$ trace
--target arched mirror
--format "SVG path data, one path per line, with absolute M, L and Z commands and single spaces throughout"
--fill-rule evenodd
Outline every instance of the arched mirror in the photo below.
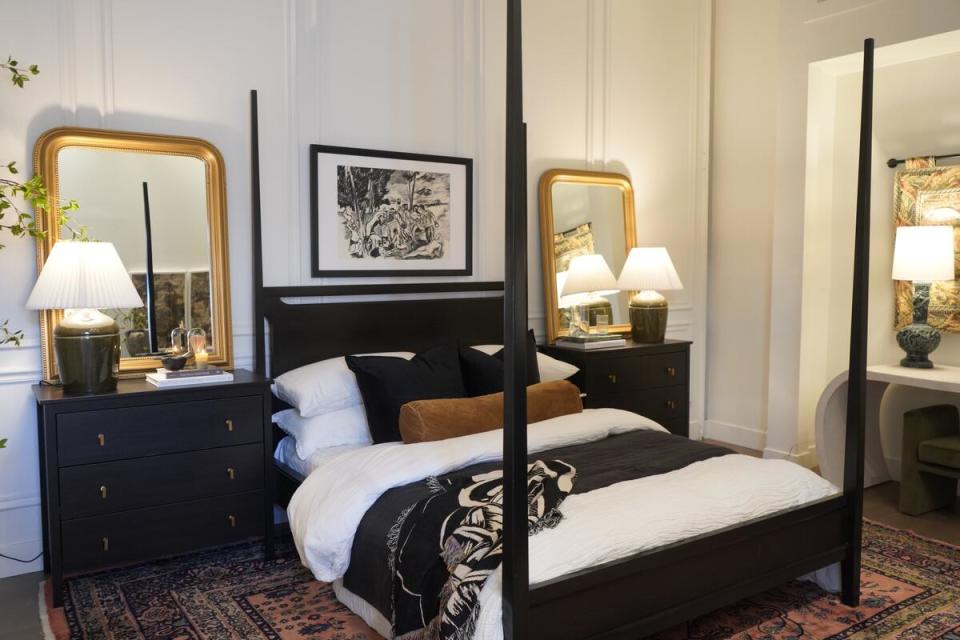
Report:
M 577 256 L 599 254 L 615 278 L 620 273 L 630 249 L 636 246 L 633 190 L 629 178 L 621 174 L 560 169 L 554 169 L 542 174 L 539 187 L 540 218 L 547 333 L 550 341 L 569 334 L 573 297 L 561 295 L 571 261 Z M 602 302 L 611 333 L 630 333 L 629 291 L 602 291 Z
M 128 374 L 151 371 L 161 366 L 159 357 L 170 347 L 172 330 L 200 328 L 206 333 L 211 365 L 232 366 L 232 350 L 224 166 L 220 152 L 208 142 L 195 138 L 77 128 L 57 128 L 43 134 L 35 145 L 35 170 L 44 176 L 48 190 L 48 210 L 38 212 L 38 223 L 48 236 L 38 241 L 38 270 L 61 234 L 55 215 L 61 204 L 76 199 L 80 207 L 74 214 L 76 224 L 85 226 L 90 238 L 113 243 L 144 302 L 143 309 L 102 309 L 120 325 L 121 349 L 120 372 Z M 40 314 L 44 378 L 57 378 L 52 336 L 53 330 L 62 317 L 63 311 L 44 311 Z

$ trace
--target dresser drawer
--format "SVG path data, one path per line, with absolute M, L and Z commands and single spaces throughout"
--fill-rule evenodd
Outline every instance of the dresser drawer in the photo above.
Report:
M 590 408 L 609 407 L 623 409 L 637 413 L 653 420 L 666 427 L 672 432 L 677 433 L 670 425 L 687 422 L 689 414 L 688 399 L 688 386 L 673 386 L 615 394 L 588 394 L 585 405 Z
M 263 439 L 262 396 L 252 396 L 176 403 L 161 404 L 60 414 L 57 418 L 58 451 L 60 466 L 65 466 L 257 442 Z
M 61 534 L 64 572 L 76 572 L 177 554 L 201 548 L 220 545 L 264 534 L 263 492 L 252 492 L 179 504 L 135 510 L 117 514 L 70 520 L 62 523 Z
M 60 497 L 62 518 L 66 519 L 103 514 L 228 494 L 252 491 L 262 488 L 264 476 L 264 452 L 261 443 L 192 452 L 154 456 L 146 458 L 66 467 L 60 470 Z
M 687 380 L 687 355 L 684 351 L 638 357 L 617 357 L 599 358 L 590 364 L 585 374 L 585 384 L 587 392 L 591 394 L 622 393 L 628 389 L 646 389 L 672 385 L 685 384 Z

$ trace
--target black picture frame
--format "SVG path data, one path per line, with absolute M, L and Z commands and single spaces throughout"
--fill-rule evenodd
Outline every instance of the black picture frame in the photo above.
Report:
M 325 145 L 311 144 L 309 148 L 310 167 L 311 211 L 310 227 L 311 237 L 311 277 L 424 277 L 447 276 L 473 276 L 473 159 L 467 158 Z M 464 200 L 464 263 L 462 267 L 453 268 L 395 269 L 320 269 L 320 229 L 319 159 L 321 155 L 359 156 L 389 160 L 398 160 L 449 165 L 462 165 L 465 171 Z

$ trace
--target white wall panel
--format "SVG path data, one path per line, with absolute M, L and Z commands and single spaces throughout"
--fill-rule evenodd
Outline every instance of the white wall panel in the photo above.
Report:
M 28 4 L 0 0 L 0 15 L 4 15 L 4 44 L 23 61 L 40 64 L 42 74 L 23 92 L 0 86 L 0 156 L 28 169 L 36 136 L 54 126 L 71 125 L 196 136 L 213 142 L 225 157 L 236 365 L 249 367 L 252 354 L 248 90 L 259 89 L 266 284 L 310 284 L 308 144 L 314 143 L 473 157 L 475 162 L 475 279 L 496 280 L 503 277 L 504 89 L 505 8 L 502 0 L 167 0 L 35 0 Z M 668 244 L 689 287 L 675 302 L 670 335 L 689 338 L 703 328 L 696 273 L 707 264 L 693 227 L 706 223 L 696 203 L 706 182 L 697 182 L 698 159 L 704 152 L 702 110 L 709 102 L 701 86 L 707 77 L 710 3 L 609 0 L 528 0 L 525 4 L 526 118 L 529 124 L 530 308 L 532 326 L 542 335 L 543 321 L 536 186 L 540 174 L 551 167 L 604 168 L 626 172 L 643 188 L 638 227 L 641 240 Z M 28 332 L 23 349 L 0 349 L 0 437 L 10 437 L 10 449 L 0 451 L 0 549 L 31 556 L 40 548 L 35 427 L 29 383 L 40 376 L 35 314 L 21 308 L 35 278 L 33 242 L 12 240 L 0 254 L 3 279 L 0 315 Z M 0 561 L 0 576 L 31 568 Z

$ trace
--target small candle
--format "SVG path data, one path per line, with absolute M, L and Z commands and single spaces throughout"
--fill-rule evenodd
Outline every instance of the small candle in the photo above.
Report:
M 201 350 L 194 353 L 195 364 L 198 369 L 203 369 L 207 368 L 209 359 L 209 354 L 205 350 Z

